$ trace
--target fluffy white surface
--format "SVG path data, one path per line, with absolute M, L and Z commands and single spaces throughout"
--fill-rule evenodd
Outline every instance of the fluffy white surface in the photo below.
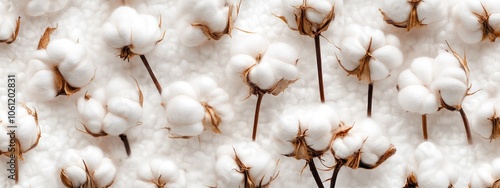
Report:
M 205 75 L 214 79 L 219 87 L 227 91 L 234 114 L 233 121 L 221 127 L 222 135 L 206 131 L 198 137 L 187 139 L 170 139 L 168 131 L 163 128 L 167 125 L 167 118 L 161 104 L 161 98 L 138 57 L 134 57 L 128 63 L 115 56 L 119 53 L 104 40 L 103 26 L 114 10 L 121 6 L 119 1 L 51 1 L 49 8 L 38 16 L 31 16 L 27 0 L 13 1 L 15 18 L 21 15 L 21 27 L 17 40 L 10 45 L 0 44 L 0 77 L 3 81 L 0 88 L 2 110 L 0 115 L 5 119 L 6 83 L 7 73 L 17 73 L 18 99 L 37 109 L 42 135 L 38 146 L 23 156 L 25 160 L 20 163 L 20 179 L 18 187 L 62 187 L 59 177 L 58 159 L 69 149 L 80 150 L 92 144 L 103 150 L 103 155 L 112 160 L 117 172 L 114 187 L 126 187 L 132 185 L 138 176 L 137 168 L 148 165 L 149 156 L 166 157 L 175 163 L 179 169 L 185 171 L 186 187 L 216 186 L 218 179 L 215 174 L 216 150 L 219 146 L 249 141 L 251 137 L 255 98 L 251 97 L 245 100 L 248 91 L 239 80 L 231 80 L 226 74 L 226 66 L 232 55 L 231 50 L 244 47 L 238 45 L 242 36 L 252 34 L 234 30 L 231 37 L 227 36 L 218 41 L 210 40 L 197 47 L 187 47 L 179 40 L 184 31 L 183 17 L 191 12 L 178 8 L 181 1 L 153 0 L 144 1 L 126 0 L 127 5 L 135 9 L 138 14 L 146 14 L 162 20 L 162 27 L 166 32 L 165 39 L 146 55 L 161 84 L 165 87 L 178 80 L 184 80 L 200 75 Z M 378 9 L 383 6 L 383 1 L 350 0 L 344 3 L 342 10 L 328 30 L 322 33 L 331 43 L 321 39 L 326 99 L 338 113 L 339 119 L 350 125 L 364 118 L 367 92 L 365 84 L 360 84 L 355 77 L 348 77 L 338 64 L 334 55 L 340 53 L 335 45 L 340 46 L 347 26 L 353 23 L 372 27 L 398 37 L 401 42 L 399 49 L 403 52 L 403 63 L 400 68 L 396 68 L 388 78 L 375 83 L 374 98 L 374 110 L 372 116 L 388 139 L 397 149 L 396 154 L 374 170 L 342 168 L 337 183 L 337 187 L 402 187 L 406 179 L 407 165 L 417 169 L 413 157 L 417 146 L 423 142 L 421 134 L 420 115 L 406 112 L 397 102 L 397 78 L 401 71 L 411 66 L 411 62 L 417 57 L 436 57 L 439 49 L 446 49 L 445 40 L 461 55 L 466 50 L 471 76 L 472 92 L 479 91 L 465 98 L 462 105 L 470 117 L 475 116 L 477 108 L 487 100 L 498 97 L 487 92 L 498 90 L 498 74 L 500 67 L 499 42 L 492 43 L 487 40 L 473 44 L 464 43 L 459 36 L 461 30 L 451 14 L 445 14 L 437 24 L 408 31 L 385 24 Z M 86 92 L 80 92 L 70 97 L 60 96 L 50 102 L 39 102 L 27 101 L 23 95 L 29 90 L 21 88 L 31 77 L 25 73 L 41 36 L 46 26 L 59 27 L 52 35 L 52 39 L 65 38 L 84 46 L 88 53 L 86 57 L 97 66 L 94 80 L 84 90 L 94 91 L 100 88 L 105 88 L 116 73 L 136 78 L 144 94 L 142 125 L 130 128 L 127 133 L 133 154 L 128 158 L 118 137 L 94 137 L 81 133 L 75 127 L 82 126 L 76 103 Z M 272 146 L 274 142 L 270 131 L 279 121 L 279 113 L 293 106 L 319 102 L 315 58 L 314 43 L 310 36 L 301 36 L 272 14 L 282 10 L 282 3 L 276 0 L 266 1 L 248 1 L 243 1 L 235 27 L 258 34 L 270 42 L 284 42 L 298 50 L 299 80 L 278 96 L 263 99 L 257 142 L 276 159 L 281 159 L 276 169 L 281 173 L 270 187 L 316 187 L 313 178 L 307 170 L 301 171 L 305 162 L 280 156 Z M 469 146 L 465 138 L 463 128 L 461 119 L 458 113 L 442 110 L 428 116 L 429 138 L 437 146 L 438 150 L 460 170 L 454 187 L 465 188 L 481 163 L 490 164 L 500 153 L 498 141 L 486 139 L 473 132 L 474 145 Z M 15 183 L 7 179 L 8 171 L 1 169 L 0 174 L 0 187 L 12 187 Z M 454 5 L 464 1 L 447 0 L 444 8 L 450 12 Z M 323 180 L 330 178 L 332 172 L 318 171 Z M 4 168 L 8 158 L 1 156 L 0 168 Z M 67 2 L 60 10 L 51 3 Z M 256 51 L 262 49 L 248 44 L 249 49 Z M 324 160 L 331 160 L 332 156 L 324 156 Z

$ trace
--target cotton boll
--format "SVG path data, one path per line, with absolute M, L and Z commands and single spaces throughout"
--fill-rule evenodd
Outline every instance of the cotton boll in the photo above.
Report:
M 99 165 L 99 163 L 103 160 L 104 156 L 104 155 L 101 149 L 95 146 L 87 146 L 82 150 L 80 151 L 80 155 L 85 162 L 85 163 L 90 170 L 93 171 L 97 169 Z
M 263 90 L 267 90 L 272 88 L 279 80 L 276 77 L 271 66 L 268 64 L 259 64 L 250 70 L 249 77 L 250 81 L 256 85 L 259 88 Z
M 492 183 L 496 180 L 492 177 L 492 167 L 488 164 L 483 164 L 476 168 L 476 169 L 474 173 L 472 174 L 470 182 L 472 188 L 480 188 L 489 187 L 494 184 Z
M 366 50 L 362 45 L 358 39 L 352 37 L 348 37 L 341 41 L 341 51 L 342 55 L 346 60 L 347 61 L 342 61 L 341 63 L 344 68 L 348 70 L 353 70 L 359 66 L 359 60 L 360 60 L 365 56 L 366 52 Z
M 294 65 L 283 62 L 282 61 L 273 59 L 274 60 L 267 60 L 266 63 L 270 63 L 273 68 L 273 72 L 275 73 L 276 77 L 285 79 L 286 80 L 294 80 L 298 79 L 298 76 L 299 72 L 296 66 Z
M 330 11 L 332 7 L 327 1 L 321 0 L 308 0 L 307 2 L 307 6 L 312 7 L 306 11 L 306 18 L 310 21 L 317 24 L 321 24 L 327 15 Z
M 197 98 L 198 96 L 196 91 L 191 85 L 191 84 L 185 81 L 178 81 L 169 85 L 162 93 L 162 99 L 166 102 L 167 102 L 178 96 L 184 95 L 193 98 Z
M 243 183 L 244 179 L 244 174 L 242 173 L 237 172 L 235 169 L 239 170 L 239 166 L 235 163 L 234 159 L 228 156 L 222 156 L 217 159 L 217 160 L 215 168 L 215 171 L 218 178 L 225 186 L 230 187 L 237 187 L 241 185 Z
M 17 120 L 17 124 L 19 128 L 19 129 L 16 130 L 16 137 L 19 141 L 21 144 L 21 149 L 22 151 L 26 151 L 32 146 L 36 143 L 38 142 L 39 134 L 40 129 L 39 128 L 35 121 L 34 117 L 30 116 L 24 116 L 26 117 L 18 118 Z
M 59 159 L 60 163 L 58 163 L 58 167 L 60 168 L 64 168 L 75 165 L 83 169 L 85 168 L 83 162 L 83 160 L 77 151 L 73 149 L 69 149 L 62 154 Z
M 78 187 L 79 187 L 84 184 L 87 180 L 87 176 L 85 170 L 78 166 L 70 166 L 63 169 L 62 173 L 64 173 L 67 178 L 71 181 L 73 186 Z
M 496 12 L 498 13 L 492 13 L 489 18 L 488 22 L 491 27 L 496 31 L 500 30 L 500 13 Z
M 150 15 L 143 15 L 141 14 L 134 20 L 132 28 L 132 40 L 133 48 L 130 49 L 136 54 L 145 54 L 150 52 L 156 47 L 156 43 L 161 40 L 162 35 L 160 29 L 158 25 L 159 23 L 156 18 Z
M 402 64 L 403 60 L 403 55 L 399 49 L 394 46 L 390 45 L 386 45 L 373 51 L 371 54 L 375 59 L 383 63 L 390 70 L 392 70 L 398 67 Z
M 117 136 L 125 132 L 128 128 L 128 124 L 129 124 L 125 118 L 118 116 L 112 113 L 107 113 L 103 119 L 102 128 L 103 131 L 109 135 L 116 136 Z
M 72 86 L 78 88 L 84 87 L 85 86 L 90 83 L 94 76 L 95 69 L 89 64 L 91 63 L 87 61 L 83 61 L 75 67 L 72 71 L 66 72 L 61 72 L 66 81 Z
M 443 6 L 443 4 L 441 0 L 426 0 L 420 2 L 417 7 L 417 12 L 419 20 L 424 24 L 429 24 L 443 19 L 442 15 L 446 15 L 446 10 Z
M 47 49 L 47 53 L 50 59 L 57 62 L 62 62 L 65 58 L 68 53 L 72 51 L 77 51 L 73 49 L 75 48 L 75 44 L 71 41 L 67 39 L 56 39 L 58 40 L 51 41 L 48 45 L 46 51 Z
M 180 171 L 175 163 L 167 159 L 155 159 L 150 163 L 151 167 L 151 171 L 156 175 L 155 179 L 161 178 L 160 179 L 161 182 L 168 182 L 166 183 L 176 182 L 180 175 Z
M 193 27 L 194 26 L 189 25 L 184 31 L 180 39 L 181 41 L 185 46 L 192 47 L 198 46 L 209 40 L 209 38 L 205 35 L 201 29 Z
M 432 113 L 438 111 L 439 103 L 435 95 L 429 90 L 423 86 L 419 85 L 411 85 L 413 86 L 408 86 L 400 90 L 398 94 L 398 101 L 401 106 L 406 110 L 417 113 L 421 114 L 425 114 Z
M 442 154 L 438 149 L 432 142 L 427 141 L 422 143 L 417 147 L 417 148 L 415 152 L 415 158 L 417 162 L 417 163 L 421 163 L 426 160 L 431 159 L 435 160 L 439 160 L 443 158 Z
M 189 82 L 194 89 L 196 90 L 197 96 L 202 97 L 208 96 L 212 92 L 216 89 L 218 88 L 217 83 L 211 78 L 207 76 L 200 76 L 190 80 Z
M 83 122 L 82 122 L 89 132 L 96 134 L 100 132 L 101 130 L 101 123 L 104 117 L 106 112 L 102 104 L 96 100 L 92 98 L 87 99 L 83 98 L 80 98 L 77 103 L 78 112 L 79 112 L 81 119 L 82 117 Z
M 293 140 L 299 133 L 299 120 L 295 113 L 292 113 L 285 111 L 279 120 L 279 122 L 275 129 L 273 126 L 273 132 L 275 133 L 274 135 L 281 139 L 286 141 L 291 140 Z
M 125 46 L 127 46 L 131 44 L 131 39 L 130 35 L 125 35 L 128 34 L 123 35 L 119 32 L 117 27 L 111 23 L 108 22 L 103 25 L 101 30 L 104 38 L 109 45 L 114 48 L 121 48 Z M 127 33 L 129 34 L 131 34 L 132 33 Z
M 386 34 L 385 39 L 386 37 L 385 42 L 386 40 L 386 45 L 391 45 L 395 47 L 395 48 L 399 50 L 400 46 L 400 41 L 398 37 L 392 34 Z
M 128 99 L 119 97 L 117 97 L 110 99 L 107 104 L 108 112 L 112 113 L 127 120 L 132 123 L 137 123 L 142 115 L 142 108 L 139 103 Z
M 297 50 L 293 47 L 287 43 L 277 42 L 278 43 L 273 43 L 268 46 L 263 60 L 266 58 L 277 59 L 282 61 L 288 63 L 292 64 L 296 62 L 298 58 L 297 54 L 298 54 Z
M 489 100 L 488 100 L 479 107 L 476 111 L 475 122 L 477 123 L 472 124 L 472 126 L 475 132 L 479 134 L 483 137 L 486 138 L 490 138 L 490 137 L 492 133 L 492 125 L 491 120 L 488 119 L 493 117 L 495 113 L 495 109 L 493 101 Z
M 481 29 L 481 25 L 478 21 L 477 15 L 476 17 L 473 12 L 463 11 L 463 9 L 458 8 L 458 12 L 455 14 L 457 14 L 460 21 L 460 23 L 466 30 L 473 31 L 478 31 Z M 472 2 L 474 1 L 469 1 Z
M 411 11 L 411 6 L 408 2 L 400 0 L 387 0 L 384 3 L 382 11 L 392 20 L 396 22 L 403 22 L 407 20 L 408 20 L 410 11 Z
M 476 30 L 469 30 L 469 29 L 464 27 L 463 24 L 464 23 L 458 23 L 457 27 L 458 33 L 458 35 L 463 42 L 470 44 L 474 44 L 479 42 L 482 40 L 483 34 L 481 30 L 480 29 Z
M 232 56 L 228 63 L 227 68 L 228 73 L 234 75 L 242 75 L 243 72 L 251 66 L 255 64 L 257 64 L 256 58 L 245 54 L 237 54 L 239 55 Z
M 12 36 L 14 32 L 15 34 L 16 25 L 16 21 L 17 19 L 9 14 L 4 14 L 2 19 L 2 23 L 0 23 L 0 41 L 9 41 L 13 39 Z
M 356 130 L 356 126 L 355 126 L 349 131 L 348 135 L 342 138 L 338 138 L 333 141 L 332 148 L 335 153 L 335 156 L 344 159 L 352 155 L 360 150 L 366 137 L 360 132 Z
M 235 55 L 236 56 L 246 54 L 244 55 L 248 55 L 254 59 L 260 54 L 264 54 L 264 51 L 265 53 L 267 48 L 265 48 L 269 45 L 269 41 L 266 40 L 262 35 L 256 34 L 249 34 L 241 37 L 241 40 L 233 40 L 231 47 L 231 54 Z
M 418 180 L 419 186 L 421 188 L 427 188 L 448 187 L 450 184 L 449 180 L 446 174 L 442 171 L 438 170 L 439 171 L 429 170 L 419 170 L 417 173 Z
M 200 18 L 207 24 L 212 32 L 222 32 L 227 27 L 227 23 L 229 14 L 229 7 L 226 6 L 221 9 L 220 9 L 214 14 L 210 16 L 204 17 L 198 17 Z
M 450 78 L 442 78 L 437 80 L 436 80 L 434 84 L 433 85 L 437 90 L 440 95 L 441 99 L 448 105 L 453 106 L 460 106 L 467 93 L 468 88 L 466 84 L 458 80 Z
M 385 45 L 386 45 L 385 38 L 385 34 L 380 30 L 371 28 L 367 26 L 362 29 L 363 33 L 358 36 L 358 38 L 360 42 L 364 47 L 366 49 L 371 48 L 371 50 L 374 50 L 380 48 Z M 371 45 L 371 46 L 368 45 L 372 44 Z M 371 40 L 371 44 L 370 42 Z
M 28 93 L 27 95 L 31 97 L 35 100 L 41 101 L 45 101 L 53 99 L 57 95 L 57 91 L 55 90 L 54 75 L 52 71 L 46 70 L 41 70 L 34 74 L 32 78 L 30 79 L 26 85 L 26 90 Z
M 205 113 L 204 109 L 200 103 L 187 96 L 180 95 L 174 98 L 167 104 L 166 108 L 168 121 L 172 124 L 179 125 L 185 125 L 192 124 L 197 122 L 201 122 L 203 118 Z
M 399 76 L 398 79 L 398 87 L 401 89 L 403 89 L 408 86 L 417 85 L 421 85 L 425 84 L 409 69 L 405 69 L 407 70 L 402 71 Z
M 95 169 L 94 173 L 93 173 L 96 184 L 100 187 L 104 187 L 111 184 L 113 181 L 115 177 L 116 173 L 116 169 L 112 162 L 109 158 L 104 158 L 101 162 L 97 169 Z
M 390 72 L 390 71 L 387 66 L 384 65 L 384 63 L 377 59 L 373 59 L 369 62 L 370 74 L 370 80 L 374 81 L 378 81 L 383 79 L 389 76 Z
M 425 84 L 431 84 L 433 79 L 433 63 L 434 59 L 427 57 L 421 57 L 414 59 L 411 65 L 411 71 Z

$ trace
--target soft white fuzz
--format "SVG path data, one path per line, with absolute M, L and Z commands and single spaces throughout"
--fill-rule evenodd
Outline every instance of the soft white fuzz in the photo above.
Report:
M 149 161 L 146 165 L 140 166 L 137 172 L 139 180 L 135 182 L 134 186 L 138 188 L 141 187 L 157 187 L 161 186 L 175 188 L 181 188 L 186 186 L 186 179 L 184 170 L 179 169 L 176 164 L 172 161 L 166 158 L 156 158 Z

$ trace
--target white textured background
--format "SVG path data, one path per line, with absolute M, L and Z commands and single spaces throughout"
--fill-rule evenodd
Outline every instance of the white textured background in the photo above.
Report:
M 80 149 L 90 145 L 97 145 L 112 159 L 118 170 L 113 187 L 130 187 L 136 179 L 137 167 L 145 164 L 151 157 L 164 156 L 176 162 L 180 168 L 186 171 L 188 187 L 216 186 L 216 178 L 213 171 L 217 146 L 250 140 L 255 101 L 254 96 L 244 100 L 247 91 L 242 82 L 238 86 L 229 81 L 225 73 L 226 64 L 230 57 L 231 46 L 238 44 L 239 31 L 234 30 L 232 39 L 227 36 L 219 41 L 212 41 L 195 48 L 184 47 L 179 40 L 181 29 L 177 27 L 182 20 L 182 16 L 191 12 L 178 7 L 180 1 L 158 0 L 127 0 L 127 5 L 135 8 L 138 12 L 163 17 L 162 29 L 166 31 L 166 35 L 153 52 L 146 55 L 163 87 L 177 80 L 187 79 L 197 75 L 207 75 L 213 78 L 230 94 L 235 116 L 232 122 L 221 125 L 222 135 L 206 131 L 198 138 L 187 139 L 169 139 L 164 114 L 164 110 L 160 105 L 160 98 L 138 56 L 127 62 L 116 57 L 117 51 L 109 47 L 103 40 L 100 29 L 113 10 L 121 5 L 119 0 L 70 0 L 62 10 L 35 17 L 24 14 L 24 7 L 27 0 L 15 0 L 16 13 L 21 17 L 21 28 L 17 40 L 10 45 L 0 44 L 0 73 L 2 80 L 10 72 L 17 72 L 19 89 L 18 96 L 21 100 L 23 91 L 30 88 L 22 88 L 27 63 L 36 49 L 39 39 L 46 27 L 58 27 L 51 39 L 64 38 L 77 40 L 87 48 L 89 57 L 98 68 L 95 80 L 82 90 L 92 90 L 104 86 L 115 73 L 130 75 L 137 79 L 145 96 L 144 112 L 141 125 L 126 131 L 132 150 L 132 157 L 127 157 L 122 143 L 118 137 L 107 137 L 95 138 L 80 132 L 75 127 L 81 127 L 75 104 L 84 92 L 80 92 L 70 97 L 59 97 L 52 101 L 40 103 L 25 101 L 38 111 L 42 134 L 38 147 L 24 155 L 25 160 L 20 163 L 20 187 L 62 187 L 57 166 L 59 156 L 69 148 Z M 343 122 L 351 124 L 365 117 L 367 85 L 346 74 L 338 65 L 334 53 L 338 51 L 334 45 L 339 44 L 346 25 L 353 23 L 371 26 L 400 37 L 404 60 L 403 66 L 393 72 L 393 76 L 375 84 L 373 110 L 373 118 L 382 125 L 383 130 L 397 149 L 396 154 L 377 169 L 370 170 L 342 168 L 337 183 L 337 187 L 402 187 L 405 182 L 407 165 L 414 166 L 413 151 L 422 141 L 420 125 L 420 114 L 406 113 L 397 103 L 396 78 L 400 71 L 408 67 L 414 58 L 422 56 L 436 57 L 437 49 L 444 49 L 445 39 L 461 54 L 466 49 L 471 75 L 472 91 L 480 90 L 465 100 L 463 105 L 472 123 L 475 109 L 487 98 L 485 87 L 489 87 L 488 80 L 492 73 L 500 70 L 498 42 L 492 43 L 485 41 L 475 45 L 465 45 L 457 36 L 457 31 L 451 19 L 451 7 L 458 1 L 447 0 L 448 14 L 441 23 L 408 32 L 387 25 L 378 10 L 383 1 L 346 0 L 343 11 L 323 35 L 333 43 L 322 40 L 322 51 L 326 97 L 327 101 L 332 101 Z M 313 39 L 290 30 L 282 21 L 272 15 L 279 7 L 277 1 L 247 0 L 243 2 L 235 27 L 260 34 L 272 42 L 286 42 L 299 49 L 299 61 L 300 79 L 277 97 L 266 95 L 263 100 L 257 141 L 272 152 L 270 127 L 276 124 L 279 114 L 286 108 L 319 101 Z M 446 157 L 460 169 L 460 178 L 455 187 L 466 187 L 470 174 L 478 164 L 489 163 L 500 154 L 499 142 L 482 138 L 473 132 L 474 145 L 468 146 L 459 112 L 442 111 L 428 116 L 429 138 L 439 147 Z M 270 187 L 316 187 L 308 168 L 301 172 L 306 162 L 275 155 L 280 158 L 278 177 Z M 0 187 L 12 187 L 14 182 L 7 180 L 6 162 L 8 157 L 0 157 Z M 320 172 L 323 181 L 331 176 L 332 171 Z M 0 84 L 0 95 L 7 95 L 5 84 Z

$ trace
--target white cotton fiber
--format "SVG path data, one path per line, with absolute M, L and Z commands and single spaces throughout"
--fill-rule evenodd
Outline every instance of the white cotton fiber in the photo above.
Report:
M 498 31 L 500 28 L 500 12 L 495 12 L 497 13 L 492 13 L 489 17 L 489 18 L 488 22 L 491 27 L 496 31 Z
M 431 84 L 433 79 L 433 64 L 434 60 L 432 58 L 426 57 L 421 57 L 414 59 L 411 65 L 411 71 L 420 79 L 423 84 Z
M 389 76 L 390 72 L 390 71 L 386 65 L 384 65 L 384 63 L 377 59 L 372 59 L 369 63 L 370 75 L 370 79 L 373 81 L 377 81 L 385 78 Z
M 116 169 L 112 162 L 109 158 L 103 158 L 99 165 L 95 170 L 93 174 L 95 179 L 96 184 L 100 187 L 104 187 L 110 184 L 114 180 L 116 173 Z
M 296 137 L 299 131 L 299 120 L 296 114 L 292 114 L 292 113 L 288 114 L 286 110 L 279 120 L 279 122 L 277 126 L 273 128 L 273 134 L 281 140 L 285 141 L 292 140 Z
M 154 177 L 158 177 L 164 182 L 165 182 L 169 183 L 174 182 L 179 178 L 180 178 L 180 172 L 177 166 L 173 161 L 166 159 L 156 159 L 150 162 L 151 171 L 157 176 Z
M 188 25 L 182 34 L 180 39 L 181 41 L 185 46 L 192 47 L 198 46 L 209 40 L 209 38 L 205 35 L 201 29 Z
M 0 19 L 0 41 L 9 41 L 13 40 L 13 34 L 15 33 L 16 25 L 17 18 L 14 16 L 13 12 L 9 10 L 10 6 L 8 5 L 3 5 L 6 7 L 0 7 L 0 11 L 2 11 L 2 13 L 0 13 L 2 16 Z
M 172 124 L 185 125 L 191 124 L 199 122 L 203 119 L 205 112 L 203 108 L 200 103 L 187 96 L 180 95 L 176 97 L 169 101 L 166 108 L 168 121 Z
M 294 64 L 298 58 L 298 53 L 296 49 L 290 45 L 286 43 L 278 42 L 274 43 L 272 43 L 268 46 L 264 56 L 263 59 L 267 58 L 276 59 L 292 64 Z
M 364 141 L 367 137 L 360 132 L 361 131 L 356 130 L 358 125 L 354 125 L 354 126 L 345 137 L 337 138 L 333 141 L 332 146 L 332 148 L 336 156 L 340 158 L 344 159 L 352 155 L 356 152 L 360 151 Z
M 223 155 L 225 156 L 218 157 L 217 161 L 215 165 L 215 170 L 218 180 L 225 185 L 229 187 L 237 187 L 241 185 L 239 184 L 242 184 L 244 180 L 244 174 L 238 172 L 235 170 L 239 170 L 239 166 L 235 163 L 234 158 L 231 157 L 227 155 Z
M 400 66 L 403 62 L 403 55 L 401 51 L 397 48 L 394 46 L 390 45 L 386 45 L 373 51 L 371 54 L 375 59 L 381 62 L 386 66 L 388 70 L 392 70 Z
M 51 41 L 47 47 L 47 53 L 50 59 L 57 62 L 62 62 L 65 58 L 68 52 L 69 52 L 73 51 L 74 45 L 75 44 L 71 41 L 67 39 L 59 39 Z
M 407 1 L 395 0 L 385 0 L 384 3 L 382 11 L 391 19 L 396 22 L 402 22 L 406 21 L 409 17 L 409 14 L 411 10 L 411 6 Z
M 108 134 L 114 136 L 118 136 L 118 135 L 123 133 L 127 130 L 128 126 L 128 123 L 126 119 L 122 117 L 116 115 L 112 113 L 107 113 L 103 119 L 102 128 L 103 131 Z
M 87 176 L 85 170 L 78 166 L 70 166 L 63 169 L 64 174 L 65 174 L 74 186 L 79 187 L 79 186 L 84 184 L 87 180 Z
M 260 89 L 265 90 L 271 89 L 271 87 L 275 85 L 279 80 L 274 75 L 272 67 L 268 64 L 264 64 L 259 64 L 252 69 L 250 71 L 249 77 L 251 82 L 258 86 Z
M 130 45 L 131 43 L 131 38 L 129 34 L 123 32 L 130 32 L 130 30 L 127 30 L 120 32 L 117 27 L 116 27 L 111 23 L 108 22 L 103 25 L 101 30 L 106 41 L 111 47 L 115 48 L 119 48 Z
M 101 149 L 95 146 L 88 146 L 86 147 L 80 151 L 80 155 L 85 162 L 88 168 L 92 171 L 96 170 L 98 167 L 100 162 L 103 160 L 104 156 L 104 155 Z
M 467 93 L 468 88 L 466 84 L 455 79 L 447 78 L 443 78 L 435 81 L 436 82 L 432 85 L 437 89 L 437 91 L 440 95 L 440 96 L 447 105 L 454 106 L 460 106 Z
M 492 121 L 489 119 L 492 118 L 495 114 L 495 110 L 494 101 L 492 100 L 486 100 L 475 112 L 475 117 L 474 119 L 476 123 L 473 123 L 472 126 L 473 130 L 480 135 L 485 138 L 490 138 L 490 137 L 492 133 Z
M 142 108 L 139 103 L 126 98 L 116 97 L 111 99 L 107 102 L 108 112 L 112 113 L 125 119 L 132 123 L 137 123 L 142 115 Z
M 134 20 L 134 24 L 132 27 L 132 31 L 133 35 L 132 38 L 132 42 L 133 48 L 131 48 L 132 52 L 139 54 L 143 54 L 151 52 L 155 47 L 157 42 L 161 39 L 162 35 L 161 31 L 159 27 L 159 23 L 157 19 L 151 15 L 147 15 L 141 14 Z
M 192 88 L 196 90 L 197 96 L 203 97 L 208 96 L 216 89 L 218 88 L 217 83 L 211 78 L 207 76 L 201 76 L 190 79 L 189 83 L 191 84 Z
M 492 176 L 497 179 L 500 179 L 500 158 L 496 157 L 498 158 L 495 158 L 492 162 Z
M 443 15 L 445 15 L 447 10 L 443 5 L 443 1 L 439 0 L 426 0 L 420 2 L 417 7 L 417 12 L 419 20 L 424 24 L 429 24 L 443 19 Z
M 6 128 L 4 127 L 3 123 L 0 123 L 0 153 L 2 152 L 6 152 L 8 151 L 8 147 L 10 140 L 10 135 L 7 134 L 8 132 Z
M 403 70 L 399 75 L 398 80 L 398 86 L 400 90 L 406 87 L 416 85 L 422 85 L 424 84 L 417 75 L 416 75 L 409 69 L 405 69 L 407 70 Z
M 66 81 L 72 86 L 75 87 L 80 88 L 85 86 L 89 84 L 94 77 L 95 69 L 96 71 L 95 67 L 91 66 L 90 62 L 88 61 L 82 61 L 81 63 L 77 65 L 74 69 L 68 72 L 61 72 Z
M 434 170 L 424 171 L 426 170 L 421 171 L 419 170 L 416 175 L 418 178 L 419 188 L 434 188 L 441 187 L 446 188 L 444 187 L 449 187 L 450 183 L 447 176 L 443 171 L 438 170 Z
M 306 17 L 308 20 L 318 24 L 321 24 L 325 18 L 331 10 L 333 6 L 326 0 L 308 0 L 306 4 L 312 8 L 306 11 Z
M 27 14 L 34 17 L 39 16 L 48 12 L 49 8 L 51 3 L 46 1 L 40 0 L 33 0 L 26 4 L 26 10 Z
M 237 55 L 232 56 L 228 63 L 227 68 L 229 74 L 234 75 L 241 75 L 242 77 L 242 72 L 251 66 L 257 63 L 256 58 L 245 54 L 239 54 Z
M 241 39 L 232 41 L 233 43 L 231 46 L 231 52 L 234 56 L 233 57 L 245 54 L 246 55 L 248 55 L 254 59 L 260 54 L 264 54 L 264 51 L 265 53 L 268 45 L 269 45 L 269 41 L 266 40 L 262 35 L 256 34 L 249 34 L 241 37 Z
M 38 141 L 38 134 L 40 130 L 38 126 L 35 121 L 34 117 L 32 116 L 26 116 L 24 117 L 18 117 L 17 120 L 17 126 L 19 127 L 16 131 L 16 138 L 19 140 L 21 147 L 22 150 L 25 151 L 28 149 Z
M 343 57 L 347 60 L 346 62 L 342 62 L 343 67 L 347 69 L 348 70 L 353 70 L 357 67 L 359 66 L 359 60 L 365 56 L 366 52 L 366 50 L 360 42 L 360 41 L 353 37 L 348 37 L 341 41 L 341 46 L 340 46 Z
M 471 186 L 471 188 L 478 188 L 491 187 L 493 183 L 495 180 L 492 176 L 492 169 L 491 165 L 487 164 L 481 164 L 480 166 L 476 168 L 474 173 L 471 176 L 470 182 Z
M 26 90 L 29 96 L 33 99 L 39 101 L 44 101 L 53 99 L 58 93 L 59 92 L 55 90 L 55 85 L 54 81 L 55 77 L 51 70 L 43 70 L 36 72 L 26 85 Z
M 168 86 L 162 93 L 162 99 L 166 101 L 164 102 L 167 102 L 178 96 L 184 95 L 188 96 L 192 98 L 197 98 L 197 94 L 195 89 L 191 86 L 191 84 L 185 81 L 178 81 L 168 85 Z
M 77 108 L 84 125 L 90 132 L 95 134 L 100 132 L 101 130 L 101 124 L 104 117 L 106 113 L 106 111 L 101 103 L 96 100 L 92 98 L 91 98 L 87 100 L 83 98 L 80 98 L 77 103 Z
M 401 106 L 406 110 L 417 113 L 421 114 L 425 114 L 432 113 L 437 111 L 439 106 L 439 102 L 435 95 L 428 89 L 423 86 L 419 85 L 411 85 L 413 86 L 408 86 L 400 90 L 398 94 L 398 101 Z

